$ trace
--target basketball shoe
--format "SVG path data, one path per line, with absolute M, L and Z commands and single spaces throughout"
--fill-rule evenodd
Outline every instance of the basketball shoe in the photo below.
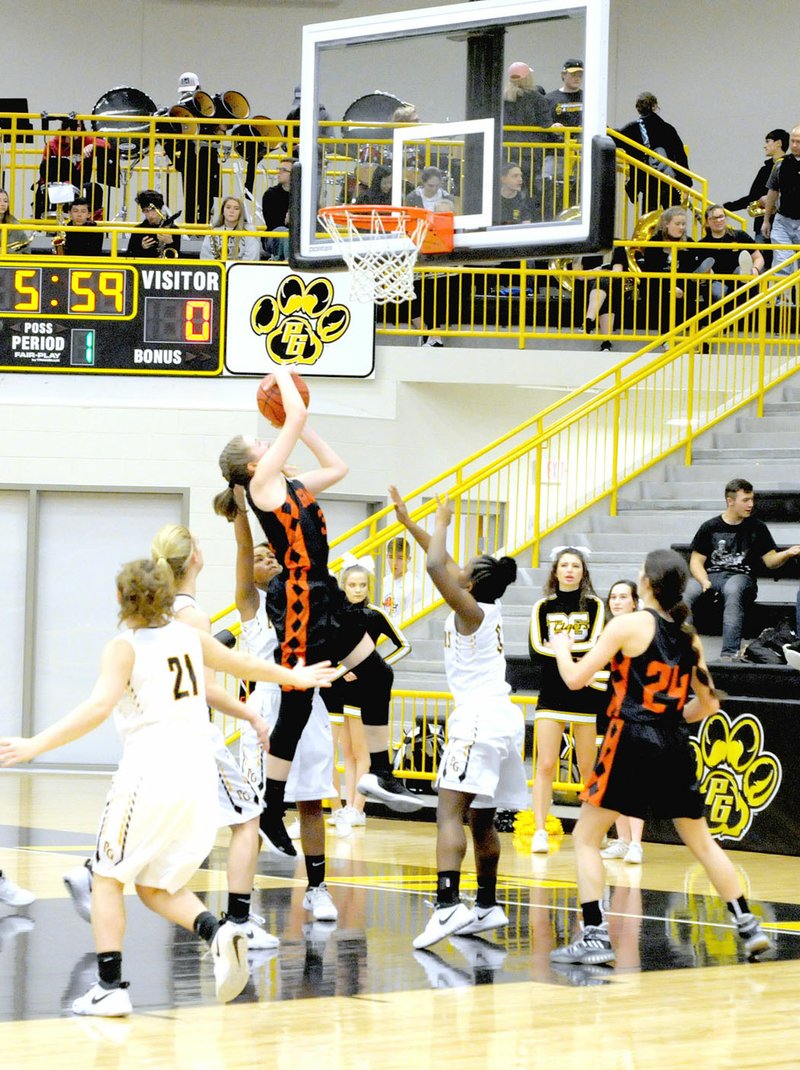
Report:
M 581 935 L 568 946 L 556 949 L 550 953 L 550 961 L 556 963 L 572 963 L 592 965 L 599 965 L 614 961 L 615 954 L 610 941 L 607 925 L 604 923 L 599 926 L 584 925 Z
M 72 1005 L 73 1014 L 102 1017 L 124 1017 L 130 1015 L 133 1010 L 128 990 L 128 982 L 124 982 L 120 985 L 109 989 L 96 982 L 85 994 L 74 1001 Z
M 410 793 L 402 783 L 390 773 L 383 775 L 372 773 L 367 773 L 359 779 L 357 786 L 358 792 L 370 800 L 381 803 L 396 812 L 407 813 L 416 811 L 422 808 L 424 804 L 420 799 Z

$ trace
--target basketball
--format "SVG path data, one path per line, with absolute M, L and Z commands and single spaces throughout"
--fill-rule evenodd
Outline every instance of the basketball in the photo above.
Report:
M 285 412 L 279 388 L 276 383 L 274 375 L 268 374 L 260 383 L 257 392 L 257 401 L 258 407 L 264 417 L 275 427 L 282 427 L 285 421 Z M 292 372 L 292 378 L 307 409 L 309 402 L 309 390 L 307 385 L 298 373 Z

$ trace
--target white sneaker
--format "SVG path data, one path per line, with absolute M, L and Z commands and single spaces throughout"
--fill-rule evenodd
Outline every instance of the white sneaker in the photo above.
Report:
M 549 850 L 549 835 L 545 829 L 536 830 L 532 838 L 530 853 L 535 854 L 547 854 Z
M 278 948 L 281 942 L 277 937 L 267 931 L 262 925 L 264 918 L 251 914 L 247 922 L 240 924 L 229 920 L 225 923 L 232 926 L 245 936 L 249 950 L 265 950 Z
M 423 932 L 412 940 L 413 947 L 418 950 L 427 948 L 442 939 L 461 930 L 473 920 L 473 911 L 462 902 L 455 904 L 434 905 L 433 912 Z
M 12 906 L 22 906 L 29 905 L 36 900 L 36 896 L 29 891 L 24 889 L 17 885 L 6 876 L 0 872 L 0 900 Z
M 643 858 L 643 849 L 641 843 L 632 842 L 624 856 L 624 862 L 637 865 L 642 864 Z
M 347 806 L 344 810 L 345 817 L 352 828 L 359 827 L 364 827 L 366 823 L 366 818 L 364 813 L 352 806 Z
M 91 903 L 92 873 L 88 865 L 85 864 L 67 871 L 63 876 L 63 881 L 72 899 L 75 908 L 79 916 L 87 922 L 91 922 Z
M 304 896 L 302 905 L 304 909 L 311 912 L 316 921 L 335 921 L 338 917 L 338 911 L 327 888 L 326 883 L 322 884 L 316 887 L 308 887 Z
M 459 936 L 467 936 L 505 927 L 509 924 L 509 920 L 501 906 L 497 904 L 487 907 L 481 907 L 476 904 L 473 909 L 473 920 L 457 931 Z
M 299 819 L 295 819 L 287 828 L 287 834 L 291 840 L 299 840 L 301 837 L 301 828 Z
M 738 260 L 739 273 L 743 275 L 749 276 L 753 275 L 753 261 L 751 253 L 747 250 L 743 250 L 739 253 Z
M 249 978 L 249 970 L 247 960 L 247 939 L 239 927 L 225 921 L 218 929 L 211 946 L 217 998 L 220 1002 L 226 1003 L 237 997 L 245 987 Z
M 108 989 L 102 987 L 98 981 L 85 994 L 74 1001 L 72 1005 L 72 1010 L 74 1014 L 102 1017 L 124 1017 L 130 1015 L 133 1009 L 128 991 L 128 982 L 123 982 L 120 986 Z
M 629 849 L 630 845 L 627 841 L 621 840 L 615 840 L 610 845 L 600 852 L 601 856 L 604 860 L 615 859 L 624 859 Z
M 333 828 L 337 836 L 344 838 L 352 835 L 353 830 L 347 815 L 346 808 L 340 808 L 333 813 L 332 817 L 328 819 L 327 824 Z

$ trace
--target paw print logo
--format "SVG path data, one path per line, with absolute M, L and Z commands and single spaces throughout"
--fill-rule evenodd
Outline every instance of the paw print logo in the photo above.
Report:
M 697 764 L 697 776 L 709 810 L 709 825 L 712 835 L 725 839 L 741 840 L 750 828 L 754 815 L 767 808 L 778 792 L 782 779 L 782 766 L 776 755 L 764 749 L 764 734 L 762 724 L 753 715 L 745 714 L 733 720 L 722 710 L 703 721 L 698 739 L 691 742 Z
M 278 364 L 313 365 L 320 359 L 326 343 L 334 342 L 344 335 L 350 324 L 350 311 L 344 304 L 333 304 L 333 285 L 327 278 L 319 277 L 307 283 L 299 275 L 288 275 L 281 282 L 274 296 L 270 294 L 259 297 L 251 311 L 250 324 L 254 333 L 266 335 L 265 344 L 268 355 Z

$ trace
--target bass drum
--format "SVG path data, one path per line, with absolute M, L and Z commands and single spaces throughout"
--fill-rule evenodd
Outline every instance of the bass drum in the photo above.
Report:
M 98 117 L 91 121 L 94 130 L 145 132 L 149 130 L 149 123 L 135 120 L 123 121 L 127 116 L 134 117 L 151 116 L 156 114 L 156 106 L 152 99 L 142 91 L 129 87 L 116 87 L 103 94 L 92 109 L 92 114 Z
M 391 94 L 379 90 L 365 95 L 355 100 L 345 111 L 343 117 L 345 121 L 364 123 L 373 122 L 390 123 L 396 109 L 403 105 L 403 101 Z M 361 142 L 372 142 L 388 138 L 391 140 L 392 132 L 388 128 L 363 126 L 351 127 L 343 124 L 340 129 L 343 137 L 356 139 Z M 390 146 L 373 146 L 379 150 L 380 155 L 391 154 Z M 348 155 L 358 155 L 366 150 L 367 145 L 354 153 L 351 146 L 347 146 Z

